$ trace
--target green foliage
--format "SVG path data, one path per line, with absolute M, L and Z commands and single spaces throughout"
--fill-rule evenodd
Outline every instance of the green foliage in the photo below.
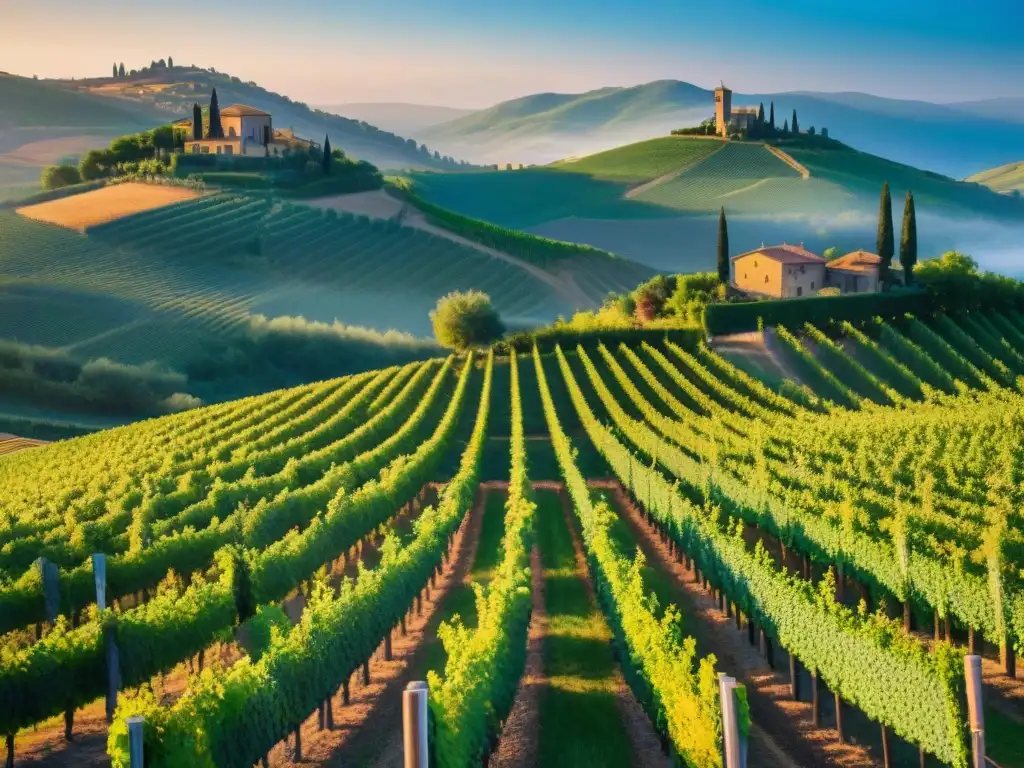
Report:
M 759 317 L 769 327 L 780 324 L 797 327 L 807 322 L 817 326 L 827 325 L 831 321 L 841 322 L 845 320 L 858 324 L 870 321 L 876 316 L 888 319 L 896 318 L 907 312 L 926 315 L 932 306 L 927 292 L 906 290 L 871 294 L 847 294 L 839 296 L 813 297 L 726 304 L 709 304 L 704 313 L 704 326 L 710 336 L 756 330 Z
M 891 196 L 888 181 L 883 183 L 879 207 L 876 250 L 881 260 L 880 277 L 884 282 L 888 282 L 892 259 L 895 251 Z
M 632 562 L 618 552 L 610 534 L 613 515 L 605 504 L 593 505 L 586 481 L 575 464 L 574 450 L 561 426 L 539 356 L 535 350 L 534 359 L 545 413 L 558 461 L 582 529 L 583 541 L 598 597 L 620 642 L 628 652 L 621 660 L 634 691 L 655 724 L 666 733 L 677 753 L 688 765 L 721 766 L 721 711 L 716 685 L 715 656 L 697 659 L 694 639 L 682 636 L 678 609 L 670 605 L 659 619 L 659 607 L 645 592 L 641 575 L 642 555 Z M 559 361 L 564 362 L 559 348 Z
M 435 337 L 441 346 L 461 351 L 474 347 L 489 344 L 502 335 L 504 327 L 490 303 L 490 297 L 479 291 L 460 292 L 455 291 L 439 299 L 436 308 L 430 314 Z
M 277 605 L 259 606 L 254 616 L 248 621 L 249 639 L 248 654 L 254 662 L 258 662 L 266 652 L 276 645 L 280 645 L 280 639 L 291 630 L 292 625 L 286 613 Z
M 44 190 L 52 190 L 71 185 L 79 184 L 82 180 L 79 170 L 75 165 L 54 165 L 48 166 L 43 170 L 41 178 L 41 184 Z
M 436 727 L 432 749 L 438 765 L 457 767 L 485 762 L 500 731 L 500 726 L 510 710 L 525 663 L 526 643 L 531 607 L 530 552 L 534 535 L 534 520 L 536 509 L 527 472 L 527 458 L 517 360 L 514 351 L 509 361 L 511 400 L 511 468 L 501 560 L 488 584 L 476 592 L 476 629 L 470 630 L 458 623 L 443 623 L 438 631 L 448 658 L 442 675 L 429 672 L 430 707 Z
M 555 163 L 552 168 L 564 173 L 583 174 L 596 179 L 634 183 L 644 182 L 694 165 L 721 148 L 718 142 L 680 138 L 655 138 L 587 156 L 579 159 Z
M 731 267 L 729 253 L 729 247 L 728 232 L 724 205 L 720 210 L 718 230 L 717 264 L 719 281 L 723 284 L 728 284 L 731 276 Z
M 917 262 L 917 231 L 915 206 L 912 193 L 908 190 L 904 206 L 904 210 L 900 244 L 900 263 L 904 272 L 904 285 L 910 285 L 913 279 L 914 268 Z

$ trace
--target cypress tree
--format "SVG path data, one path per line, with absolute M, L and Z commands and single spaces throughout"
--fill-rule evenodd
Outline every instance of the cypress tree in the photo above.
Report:
M 799 127 L 797 113 L 794 107 L 792 118 L 792 131 L 795 135 L 799 133 Z
M 721 206 L 718 229 L 718 240 L 717 261 L 718 275 L 721 284 L 728 284 L 730 276 L 730 266 L 727 222 L 724 207 Z
M 198 103 L 194 103 L 193 108 L 193 117 L 192 138 L 195 140 L 202 140 L 203 136 L 203 124 L 201 107 Z
M 784 134 L 788 134 L 789 132 L 789 125 L 788 120 L 785 120 L 783 125 L 782 132 Z
M 765 113 L 763 105 L 763 102 L 760 102 L 757 118 L 757 122 L 759 125 L 763 125 L 765 121 Z
M 167 60 L 167 67 L 169 68 L 173 68 L 174 66 L 173 62 L 173 58 L 169 56 Z
M 113 66 L 113 72 L 112 77 L 116 79 L 118 75 L 118 68 L 116 62 Z
M 117 76 L 121 78 L 125 78 L 125 68 L 123 62 L 121 62 L 118 68 L 118 72 Z
M 774 130 L 776 126 L 775 119 L 775 114 L 774 103 L 772 100 L 770 103 L 770 114 L 769 121 L 770 127 Z
M 332 150 L 330 145 L 329 136 L 325 136 L 323 151 L 322 167 L 325 174 L 330 174 L 332 160 L 331 155 Z
M 912 192 L 908 191 L 906 196 L 903 217 L 899 259 L 904 271 L 904 285 L 911 285 L 914 266 L 917 262 L 917 235 L 915 206 Z
M 211 98 L 209 112 L 209 138 L 223 138 L 223 129 L 221 124 L 218 100 L 216 88 L 213 88 Z
M 892 260 L 894 253 L 894 236 L 890 190 L 887 180 L 883 185 L 880 202 L 877 238 L 877 252 L 881 259 L 881 277 L 884 283 L 888 283 Z

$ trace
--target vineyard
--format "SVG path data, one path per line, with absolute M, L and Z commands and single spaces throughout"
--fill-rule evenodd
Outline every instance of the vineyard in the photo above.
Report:
M 1020 482 L 1024 402 L 1024 316 L 986 313 L 852 325 L 773 329 L 769 347 L 789 383 L 777 389 L 756 365 L 737 365 L 702 342 L 685 348 L 654 334 L 639 343 L 567 347 L 503 358 L 480 354 L 410 363 L 176 414 L 0 457 L 0 724 L 11 765 L 130 764 L 127 718 L 142 717 L 146 765 L 395 764 L 402 749 L 401 689 L 412 680 L 427 680 L 432 765 L 722 766 L 726 710 L 718 693 L 721 672 L 737 680 L 736 719 L 753 765 L 972 765 L 964 656 L 981 654 L 987 755 L 998 766 L 1023 766 L 1024 687 L 1016 678 L 1016 657 L 1024 651 L 1024 542 Z M 111 230 L 110 241 L 143 234 Z
M 177 367 L 194 358 L 206 341 L 222 339 L 247 328 L 256 314 L 304 316 L 307 320 L 401 330 L 423 337 L 430 334 L 428 314 L 439 297 L 454 289 L 486 290 L 509 326 L 547 322 L 574 309 L 551 286 L 516 265 L 444 238 L 392 223 L 243 196 L 215 195 L 138 214 L 92 228 L 84 235 L 0 211 L 0 289 L 6 298 L 0 324 L 0 337 L 64 349 L 82 359 L 104 356 L 133 365 L 154 359 Z M 596 281 L 621 289 L 636 281 L 633 273 L 619 275 L 614 264 L 608 270 L 594 269 Z

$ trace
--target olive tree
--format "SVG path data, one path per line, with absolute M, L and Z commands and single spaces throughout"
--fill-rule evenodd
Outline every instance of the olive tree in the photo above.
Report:
M 491 343 L 501 337 L 505 329 L 487 294 L 479 291 L 456 292 L 448 294 L 438 300 L 435 310 L 430 312 L 430 317 L 437 342 L 444 347 L 462 351 L 478 345 Z

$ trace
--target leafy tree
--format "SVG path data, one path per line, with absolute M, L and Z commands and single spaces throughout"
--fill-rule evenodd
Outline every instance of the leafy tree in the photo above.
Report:
M 774 130 L 776 126 L 775 119 L 775 114 L 774 103 L 772 100 L 770 103 L 770 112 L 769 121 L 770 127 Z
M 219 106 L 216 88 L 213 88 L 211 98 L 209 112 L 209 138 L 223 138 L 223 130 L 220 117 Z
M 807 132 L 809 136 L 813 136 L 816 134 L 816 130 L 814 126 L 810 126 Z
M 914 268 L 917 262 L 917 235 L 915 206 L 912 192 L 908 191 L 906 196 L 903 217 L 899 259 L 904 272 L 904 284 L 909 285 L 912 280 Z
M 798 119 L 795 107 L 792 114 L 792 120 L 791 127 L 792 133 L 797 134 L 800 132 L 799 129 Z
M 759 125 L 763 125 L 765 121 L 765 113 L 764 109 L 763 102 L 760 102 L 757 118 L 757 122 Z
M 506 166 L 506 170 L 510 170 L 509 171 L 513 169 L 513 167 L 511 163 L 507 163 Z
M 169 56 L 167 60 L 167 66 L 168 68 L 172 68 L 174 67 L 173 58 Z
M 436 339 L 441 346 L 459 351 L 463 351 L 478 345 L 491 343 L 501 337 L 505 329 L 487 294 L 479 291 L 456 292 L 450 293 L 438 300 L 436 309 L 430 312 L 430 317 Z
M 203 119 L 201 106 L 196 102 L 193 106 L 192 139 L 198 141 L 203 139 Z
M 119 65 L 118 69 L 117 76 L 121 78 L 124 78 L 126 74 L 125 72 L 125 68 L 123 63 L 122 61 Z
M 107 150 L 99 150 L 95 149 L 87 152 L 80 161 L 79 166 L 79 170 L 80 176 L 83 181 L 89 181 L 104 178 L 110 174 L 115 162 Z
M 322 168 L 325 175 L 329 175 L 331 171 L 332 154 L 329 136 L 325 136 L 325 140 L 323 150 Z
M 889 186 L 887 180 L 883 185 L 881 195 L 878 219 L 877 242 L 877 252 L 881 259 L 881 277 L 886 284 L 889 280 L 889 273 L 895 249 L 891 199 Z
M 822 258 L 824 258 L 826 262 L 832 261 L 839 257 L 838 250 L 836 246 L 832 246 L 825 249 L 822 254 Z
M 730 276 L 730 268 L 728 234 L 726 216 L 723 205 L 720 210 L 718 229 L 717 263 L 719 280 L 721 284 L 728 284 Z
M 434 150 L 434 159 L 436 160 L 440 160 L 441 158 L 440 154 L 438 150 Z
M 62 164 L 64 165 L 51 165 L 44 168 L 41 178 L 41 185 L 44 190 L 51 190 L 70 185 L 76 184 L 81 182 L 81 176 L 78 167 L 74 165 Z
M 166 69 L 167 65 L 166 60 L 162 59 L 157 62 L 157 67 L 162 69 Z
M 829 138 L 828 128 L 826 127 L 822 127 L 821 132 L 821 136 L 824 138 Z

